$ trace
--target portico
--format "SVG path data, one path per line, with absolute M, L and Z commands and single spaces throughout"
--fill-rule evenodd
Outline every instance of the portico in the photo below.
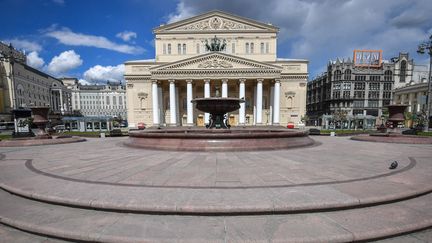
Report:
M 278 89 L 279 81 L 258 79 L 218 80 L 195 80 L 187 79 L 185 80 L 153 80 L 152 99 L 154 101 L 152 109 L 153 117 L 153 123 L 156 125 L 181 126 L 191 126 L 195 125 L 202 126 L 208 122 L 207 114 L 199 111 L 195 109 L 190 101 L 194 98 L 203 97 L 215 97 L 216 89 L 222 88 L 222 93 L 221 97 L 227 97 L 244 98 L 247 104 L 241 104 L 239 111 L 229 114 L 230 122 L 231 125 L 278 125 L 280 111 L 279 107 L 272 105 L 279 103 L 279 99 L 280 95 L 272 95 L 270 91 Z M 176 95 L 176 91 L 186 89 L 186 94 Z M 258 95 L 252 92 L 246 92 L 246 86 L 248 90 L 260 91 L 261 95 Z M 162 99 L 158 99 L 160 87 L 162 90 Z M 163 114 L 162 119 L 159 120 L 161 112 Z M 263 86 L 267 89 L 263 93 Z M 209 95 L 205 95 L 207 90 Z M 248 119 L 245 118 L 248 114 Z

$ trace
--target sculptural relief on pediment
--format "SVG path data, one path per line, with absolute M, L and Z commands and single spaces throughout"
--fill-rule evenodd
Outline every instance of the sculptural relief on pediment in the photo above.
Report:
M 198 67 L 199 68 L 232 68 L 233 66 L 232 64 L 224 60 L 212 59 L 213 60 L 208 60 L 204 62 L 199 64 Z
M 261 29 L 254 26 L 230 20 L 216 16 L 204 20 L 175 28 L 173 30 L 189 31 L 192 30 L 258 30 Z

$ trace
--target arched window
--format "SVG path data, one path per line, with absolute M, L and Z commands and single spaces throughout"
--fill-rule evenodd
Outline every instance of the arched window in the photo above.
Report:
M 178 44 L 178 53 L 180 56 L 181 52 L 181 44 Z
M 344 79 L 347 80 L 351 80 L 351 70 L 350 69 L 346 69 L 344 73 Z
M 392 71 L 388 70 L 386 72 L 385 70 L 384 77 L 384 81 L 392 81 L 393 79 L 393 75 Z
M 400 69 L 400 82 L 405 82 L 406 80 L 406 62 L 404 59 L 402 62 L 401 60 Z
M 334 74 L 335 78 L 334 76 L 335 79 L 333 80 L 337 81 L 341 80 L 342 76 L 342 72 L 340 70 L 336 70 Z

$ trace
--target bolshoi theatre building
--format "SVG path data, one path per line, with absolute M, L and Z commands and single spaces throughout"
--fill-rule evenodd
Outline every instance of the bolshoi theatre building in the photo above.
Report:
M 306 108 L 306 91 L 308 75 L 308 60 L 277 58 L 277 40 L 279 29 L 273 25 L 219 11 L 213 11 L 155 28 L 155 59 L 126 61 L 125 66 L 125 77 L 127 84 L 128 119 L 130 128 L 136 128 L 140 122 L 149 126 L 203 126 L 208 123 L 208 115 L 196 109 L 191 102 L 191 99 L 216 96 L 241 98 L 245 100 L 238 111 L 226 115 L 230 126 L 285 125 L 289 123 L 299 124 Z

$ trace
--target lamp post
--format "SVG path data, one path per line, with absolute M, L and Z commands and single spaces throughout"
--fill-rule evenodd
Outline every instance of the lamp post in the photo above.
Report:
M 428 40 L 418 45 L 418 48 L 417 53 L 422 54 L 426 53 L 429 54 L 429 58 L 430 64 L 429 62 L 428 82 L 428 89 L 426 97 L 426 119 L 427 123 L 425 127 L 425 131 L 428 131 L 429 126 L 430 122 L 430 102 L 431 92 L 431 78 L 432 58 L 432 35 L 431 35 Z

